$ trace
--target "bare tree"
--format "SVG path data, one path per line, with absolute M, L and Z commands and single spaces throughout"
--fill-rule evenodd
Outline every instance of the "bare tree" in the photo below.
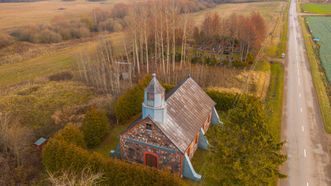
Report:
M 63 172 L 54 173 L 48 172 L 48 180 L 52 186 L 94 186 L 98 185 L 102 182 L 103 178 L 103 174 L 101 173 L 94 173 L 89 169 L 85 169 L 80 173 L 75 173 L 71 171 L 61 171 Z

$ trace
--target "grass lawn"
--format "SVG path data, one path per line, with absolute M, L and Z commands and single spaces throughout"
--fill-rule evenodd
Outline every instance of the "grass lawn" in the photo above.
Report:
M 274 63 L 276 64 L 271 64 L 270 68 L 271 74 L 270 83 L 268 93 L 266 99 L 266 106 L 268 122 L 268 128 L 271 133 L 276 140 L 280 140 L 281 130 L 282 112 L 283 100 L 284 78 L 284 69 L 283 65 L 279 63 Z
M 91 150 L 98 152 L 107 156 L 109 155 L 110 150 L 115 150 L 116 146 L 119 142 L 119 135 L 128 128 L 129 125 L 136 120 L 139 116 L 135 116 L 127 122 L 123 124 L 114 125 L 110 126 L 109 132 L 102 143 L 96 147 Z
M 307 54 L 309 63 L 310 63 L 310 68 L 312 76 L 313 83 L 316 91 L 319 104 L 326 132 L 331 133 L 331 105 L 330 100 L 327 93 L 327 85 L 326 78 L 320 66 L 320 62 L 314 49 L 314 44 L 308 31 L 308 29 L 303 18 L 301 18 L 300 21 L 304 37 Z
M 304 12 L 314 13 L 319 14 L 331 14 L 331 4 L 318 4 L 312 3 L 308 3 L 306 4 L 302 4 L 302 8 Z

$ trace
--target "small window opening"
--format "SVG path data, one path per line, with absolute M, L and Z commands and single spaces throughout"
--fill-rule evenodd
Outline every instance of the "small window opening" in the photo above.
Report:
M 148 130 L 152 130 L 152 125 L 150 123 L 146 123 L 146 129 Z
M 128 156 L 131 160 L 132 159 L 135 157 L 135 150 L 133 148 L 129 148 L 128 151 Z

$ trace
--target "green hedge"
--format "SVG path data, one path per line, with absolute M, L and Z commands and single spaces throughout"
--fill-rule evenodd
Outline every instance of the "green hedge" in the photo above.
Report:
M 62 130 L 58 131 L 54 137 L 54 138 L 66 141 L 66 142 L 74 144 L 80 147 L 81 147 L 85 148 L 86 146 L 83 133 L 81 131 L 78 127 L 72 124 L 67 124 Z
M 139 113 L 141 113 L 142 109 L 142 105 L 144 97 L 144 90 L 145 88 L 148 84 L 152 77 L 148 76 L 147 76 L 135 86 L 119 97 L 115 103 L 114 104 L 114 112 L 116 119 L 117 117 L 118 122 L 123 123 Z
M 94 172 L 103 173 L 104 177 L 102 181 L 102 185 L 135 185 L 139 186 L 154 185 L 184 185 L 184 184 L 180 177 L 170 173 L 161 171 L 136 164 L 130 164 L 123 161 L 111 158 L 108 158 L 96 152 L 90 152 L 73 144 L 71 144 L 60 138 L 51 138 L 43 149 L 42 158 L 43 156 L 43 164 L 47 171 L 54 172 L 65 170 L 70 170 L 74 172 L 80 172 L 86 168 L 90 168 Z
M 219 111 L 228 111 L 228 110 L 233 108 L 234 106 L 234 102 L 238 94 L 234 93 L 221 92 L 216 90 L 207 90 L 206 92 L 216 103 L 216 109 Z
M 86 143 L 89 148 L 93 147 L 101 143 L 104 138 L 109 130 L 109 124 L 108 119 L 106 113 L 99 111 L 94 108 L 93 108 L 87 112 L 83 121 L 82 128 L 81 128 L 84 134 L 84 138 Z

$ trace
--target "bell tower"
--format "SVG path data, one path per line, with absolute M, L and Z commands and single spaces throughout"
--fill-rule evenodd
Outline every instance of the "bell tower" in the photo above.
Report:
M 165 90 L 159 82 L 156 77 L 155 73 L 152 74 L 152 79 L 149 84 L 145 89 L 144 94 L 144 101 L 142 105 L 142 117 L 145 118 L 149 116 L 155 121 L 161 124 L 165 123 L 166 119 L 167 112 L 165 100 Z

